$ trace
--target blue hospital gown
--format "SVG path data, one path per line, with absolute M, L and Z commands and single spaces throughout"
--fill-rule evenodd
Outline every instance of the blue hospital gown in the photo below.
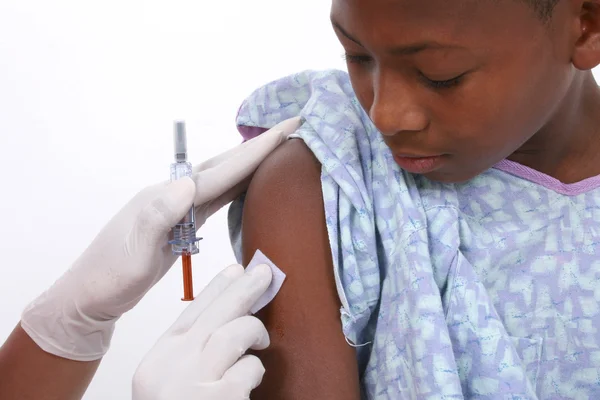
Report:
M 569 185 L 507 160 L 463 184 L 442 184 L 400 170 L 380 135 L 356 99 L 346 73 L 334 70 L 303 72 L 266 84 L 244 100 L 236 122 L 241 133 L 251 137 L 287 118 L 300 114 L 307 120 L 297 133 L 323 165 L 321 178 L 325 214 L 338 292 L 342 306 L 340 315 L 345 336 L 356 347 L 363 399 L 600 399 L 600 246 L 600 177 Z M 244 196 L 230 207 L 229 219 L 232 245 L 240 261 L 240 227 Z

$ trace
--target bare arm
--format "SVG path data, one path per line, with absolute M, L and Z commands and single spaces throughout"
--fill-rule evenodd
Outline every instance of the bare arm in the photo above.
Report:
M 79 362 L 58 357 L 44 351 L 36 345 L 19 324 L 0 349 L 0 399 L 5 400 L 70 400 L 81 399 L 97 369 L 100 362 Z
M 262 385 L 252 393 L 252 400 L 300 400 L 307 399 L 350 400 L 359 399 L 358 373 L 355 350 L 346 343 L 342 331 L 339 311 L 340 304 L 335 285 L 330 248 L 325 224 L 320 179 L 320 165 L 302 141 L 294 140 L 284 144 L 262 163 L 254 177 L 247 194 L 242 227 L 244 265 L 248 263 L 256 249 L 260 249 L 288 275 L 281 290 L 272 303 L 257 315 L 266 325 L 271 337 L 271 347 L 257 354 L 265 365 L 266 373 Z

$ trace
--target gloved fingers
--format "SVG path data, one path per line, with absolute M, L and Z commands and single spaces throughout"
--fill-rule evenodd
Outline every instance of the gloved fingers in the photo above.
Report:
M 240 388 L 242 390 L 242 394 L 249 397 L 251 391 L 258 387 L 262 381 L 265 371 L 265 369 L 261 361 L 255 356 L 249 355 L 245 355 L 224 374 L 223 379 L 229 385 Z
M 293 117 L 279 123 L 259 136 L 245 142 L 212 158 L 194 166 L 193 171 L 194 174 L 214 167 L 229 159 L 237 157 L 244 153 L 254 151 L 261 147 L 265 147 L 265 142 L 273 144 L 273 148 L 279 144 L 298 129 L 302 122 L 301 117 Z
M 220 162 L 212 167 L 201 170 L 194 175 L 197 189 L 194 204 L 200 205 L 213 199 L 219 196 L 235 186 L 249 176 L 253 174 L 260 164 L 282 141 L 281 137 L 282 133 L 274 128 L 272 128 L 270 136 L 268 131 L 239 147 L 238 151 L 227 158 L 223 158 Z M 300 123 L 300 118 L 295 118 L 292 122 L 284 121 L 286 129 L 297 128 Z
M 202 337 L 202 332 L 213 332 L 225 324 L 235 319 L 249 314 L 251 308 L 265 292 L 272 280 L 272 272 L 269 266 L 265 265 L 259 265 L 250 272 L 245 272 L 243 276 L 230 285 L 213 301 L 212 305 L 205 310 L 202 316 L 202 323 L 195 324 L 189 331 L 192 336 Z M 200 347 L 203 348 L 205 343 L 199 343 Z
M 158 241 L 164 239 L 165 236 L 176 223 L 180 221 L 193 204 L 195 189 L 194 182 L 188 178 L 183 178 L 168 184 L 157 186 L 156 192 L 154 198 L 142 208 L 137 216 L 132 230 L 130 231 L 128 239 L 133 244 L 144 244 L 147 246 L 155 246 Z
M 213 168 L 205 170 L 193 176 L 197 188 L 194 203 L 196 205 L 201 205 L 210 201 L 218 197 L 231 189 L 250 176 L 254 174 L 259 165 L 269 153 L 264 154 L 249 154 L 241 155 L 235 159 L 230 159 Z
M 234 282 L 244 276 L 244 268 L 238 264 L 234 264 L 224 269 L 215 276 L 203 290 L 199 293 L 195 299 L 183 312 L 169 330 L 175 334 L 186 332 L 191 328 L 199 317 L 219 296 L 227 288 Z
M 203 365 L 210 365 L 203 373 L 202 380 L 212 381 L 221 379 L 227 370 L 233 366 L 249 349 L 258 350 L 266 349 L 270 345 L 269 335 L 263 323 L 257 318 L 250 316 L 243 316 L 232 321 L 222 326 L 212 333 L 202 353 L 202 359 L 205 361 Z

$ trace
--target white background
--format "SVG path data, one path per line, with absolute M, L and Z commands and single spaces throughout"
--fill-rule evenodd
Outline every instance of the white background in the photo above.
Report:
M 143 186 L 168 178 L 172 154 L 172 124 L 174 119 L 186 119 L 191 162 L 200 161 L 238 144 L 241 139 L 233 123 L 239 103 L 261 84 L 304 69 L 345 68 L 340 47 L 328 22 L 329 2 L 321 0 L 284 1 L 266 0 L 210 2 L 185 0 L 151 1 L 0 0 L 0 167 L 2 182 L 0 202 L 0 342 L 5 339 L 18 321 L 22 308 L 56 279 L 83 250 L 110 217 Z M 185 307 L 181 300 L 181 272 L 178 264 L 136 308 L 119 321 L 112 345 L 87 393 L 85 400 L 130 399 L 130 379 L 142 356 Z M 202 253 L 194 258 L 196 290 L 201 288 L 221 268 L 234 261 L 227 234 L 225 208 L 200 229 Z

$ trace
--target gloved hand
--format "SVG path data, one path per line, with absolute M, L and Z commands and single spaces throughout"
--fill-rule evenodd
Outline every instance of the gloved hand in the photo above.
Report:
M 193 179 L 182 179 L 173 183 L 165 182 L 146 188 L 136 195 L 103 229 L 90 245 L 65 274 L 56 281 L 49 289 L 27 306 L 22 315 L 21 325 L 31 338 L 45 351 L 64 358 L 81 361 L 91 361 L 101 358 L 108 350 L 115 323 L 122 314 L 134 307 L 147 292 L 152 287 L 161 279 L 174 263 L 176 259 L 167 243 L 170 230 L 184 215 L 192 204 L 196 205 L 197 227 L 201 226 L 208 217 L 237 196 L 244 190 L 250 177 L 265 157 L 299 127 L 301 118 L 292 118 L 281 123 L 259 136 L 221 155 L 199 165 L 194 170 Z
M 188 307 L 170 329 L 164 334 L 138 367 L 133 379 L 133 400 L 236 400 L 249 399 L 250 392 L 260 384 L 265 371 L 260 359 L 244 354 L 248 349 L 261 350 L 269 346 L 269 336 L 261 321 L 248 315 L 250 309 L 269 286 L 272 277 L 270 268 L 262 264 L 247 274 L 240 265 L 233 265 L 222 271 Z

